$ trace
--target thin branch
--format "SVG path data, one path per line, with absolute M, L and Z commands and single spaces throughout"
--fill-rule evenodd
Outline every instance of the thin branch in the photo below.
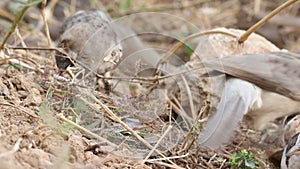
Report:
M 15 20 L 15 16 L 14 16 L 5 10 L 1 8 L 0 9 L 0 16 L 3 16 L 1 17 L 6 18 L 10 20 L 10 21 L 14 21 Z
M 295 3 L 300 0 L 290 0 L 286 2 L 285 3 L 278 7 L 262 19 L 251 27 L 243 34 L 242 34 L 238 40 L 239 43 L 242 43 L 247 40 L 250 35 L 262 26 L 269 20 L 280 12 L 284 9 L 291 5 Z
M 51 39 L 48 25 L 46 15 L 46 8 L 47 0 L 43 0 L 41 10 L 42 17 L 45 27 L 45 31 L 47 39 L 49 49 L 50 48 L 52 47 L 52 43 Z M 53 62 L 55 66 L 57 64 L 55 64 L 56 62 L 55 57 L 53 52 L 52 50 L 50 55 L 52 60 L 52 64 Z
M 167 62 L 171 57 L 173 53 L 174 53 L 182 46 L 187 42 L 195 38 L 206 35 L 215 34 L 223 34 L 231 37 L 236 38 L 236 35 L 223 31 L 215 30 L 209 30 L 211 31 L 206 31 L 193 34 L 185 38 L 181 41 L 180 41 L 173 46 L 169 51 L 159 62 L 156 67 L 157 72 L 158 71 L 160 66 L 161 65 Z M 159 72 L 154 73 L 156 74 Z
M 170 159 L 174 159 L 185 158 L 189 156 L 191 154 L 187 153 L 186 154 L 178 156 L 168 157 L 166 158 Z M 164 158 L 161 158 L 157 159 L 151 159 L 145 161 L 147 162 L 151 162 L 158 161 L 167 160 Z
M 9 49 L 20 50 L 46 50 L 53 51 L 53 50 L 57 52 L 61 52 L 61 53 L 65 54 L 65 53 L 62 48 L 53 48 L 49 47 L 51 48 L 47 47 L 23 47 L 11 46 L 6 47 Z
M 13 23 L 10 30 L 5 37 L 0 47 L 0 50 L 4 49 L 4 46 L 9 39 L 12 34 L 15 30 L 15 29 L 18 24 L 22 19 L 25 13 L 28 9 L 29 8 L 38 4 L 42 2 L 42 0 L 39 0 L 29 3 L 26 4 L 19 13 Z
M 112 120 L 118 123 L 123 127 L 135 137 L 140 141 L 146 146 L 150 149 L 154 149 L 154 151 L 164 158 L 166 158 L 160 151 L 156 149 L 150 144 L 139 135 L 125 123 L 117 116 L 104 104 L 100 101 L 93 95 L 89 92 L 85 92 L 85 94 L 95 101 L 109 116 Z M 176 164 L 169 160 L 167 160 L 167 161 L 176 166 L 177 166 Z M 81 100 L 83 99 L 82 97 Z
M 96 134 L 88 130 L 74 122 L 64 117 L 63 114 L 59 113 L 61 114 L 57 114 L 56 117 L 61 120 L 73 126 L 87 134 L 90 134 L 88 135 L 92 136 L 100 141 L 104 142 L 111 146 L 116 147 L 117 147 L 117 145 Z
M 195 113 L 195 108 L 194 104 L 191 90 L 187 82 L 186 78 L 182 75 L 181 74 L 181 78 L 183 82 L 187 92 L 188 97 L 191 110 L 191 113 L 194 120 L 196 120 L 197 116 L 196 111 Z
M 144 164 L 150 157 L 157 148 L 162 141 L 164 137 L 165 139 L 165 136 L 169 133 L 173 126 L 171 125 L 169 125 L 167 129 L 164 133 L 159 139 L 153 148 L 148 154 L 143 161 Z

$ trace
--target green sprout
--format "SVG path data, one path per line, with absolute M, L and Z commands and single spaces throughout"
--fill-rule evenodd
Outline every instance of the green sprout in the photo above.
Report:
M 263 165 L 255 159 L 252 153 L 244 149 L 245 150 L 242 150 L 238 153 L 236 153 L 232 154 L 231 158 L 230 166 L 237 167 L 240 169 L 254 169 Z
M 185 50 L 185 51 L 190 58 L 194 52 L 194 51 L 190 45 L 186 43 L 184 43 L 183 46 Z M 178 35 L 178 38 L 181 42 L 185 37 L 183 35 Z

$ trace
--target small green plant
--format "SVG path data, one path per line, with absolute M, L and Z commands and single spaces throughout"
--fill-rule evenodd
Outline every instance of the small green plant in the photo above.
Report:
M 185 43 L 184 42 L 183 46 L 185 50 L 185 51 L 188 55 L 190 58 L 194 52 L 192 48 L 189 44 Z M 184 36 L 182 35 L 178 35 L 178 38 L 180 41 L 184 39 Z
M 184 47 L 189 57 L 192 56 L 192 55 L 194 52 L 192 48 L 187 44 L 184 44 Z
M 232 154 L 231 158 L 230 166 L 236 167 L 240 169 L 255 169 L 262 166 L 262 164 L 255 159 L 252 153 L 244 149 L 245 150 L 242 150 L 238 153 L 236 153 Z

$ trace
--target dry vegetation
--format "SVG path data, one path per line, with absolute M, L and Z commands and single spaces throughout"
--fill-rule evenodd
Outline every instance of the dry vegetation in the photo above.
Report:
M 133 13 L 149 11 L 168 13 L 175 16 L 183 18 L 197 28 L 196 31 L 182 24 L 170 23 L 167 27 L 164 19 L 147 21 L 142 19 L 131 25 L 134 30 L 138 32 L 143 29 L 143 23 L 155 22 L 155 29 L 168 32 L 182 38 L 201 30 L 206 30 L 219 27 L 246 29 L 252 25 L 284 1 L 280 0 L 269 1 L 229 0 L 207 1 L 161 0 L 137 1 L 139 0 L 93 1 L 67 0 L 56 3 L 50 2 L 56 5 L 46 7 L 51 40 L 45 35 L 44 22 L 39 13 L 39 8 L 33 7 L 29 9 L 0 54 L 0 168 L 182 168 L 230 168 L 229 163 L 232 154 L 244 149 L 253 153 L 255 158 L 262 163 L 263 168 L 272 168 L 279 163 L 277 157 L 272 158 L 272 164 L 268 157 L 283 146 L 262 141 L 262 133 L 251 130 L 243 123 L 237 132 L 232 143 L 225 147 L 223 151 L 217 152 L 202 149 L 192 142 L 194 131 L 188 136 L 182 131 L 185 126 L 177 125 L 170 129 L 171 120 L 175 115 L 170 110 L 170 106 L 157 99 L 160 93 L 153 92 L 149 95 L 145 95 L 148 90 L 139 86 L 132 84 L 129 92 L 132 96 L 117 97 L 117 95 L 107 95 L 105 89 L 101 87 L 91 95 L 86 88 L 81 88 L 70 81 L 69 76 L 62 78 L 56 78 L 59 73 L 52 58 L 54 51 L 54 43 L 58 36 L 58 28 L 65 17 L 80 9 L 88 9 L 92 7 L 104 11 L 114 19 Z M 299 3 L 281 13 L 263 27 L 257 31 L 277 46 L 295 52 L 300 52 L 300 46 Z M 0 43 L 9 31 L 19 9 L 8 5 L 8 0 L 1 0 L 0 5 Z M 178 41 L 162 37 L 143 36 L 142 39 L 153 46 L 159 46 L 165 49 L 169 49 Z M 183 59 L 188 60 L 187 51 L 182 48 L 179 52 Z M 190 139 L 186 145 L 192 144 L 183 148 L 183 140 L 186 136 Z M 42 47 L 47 50 L 23 50 L 35 47 Z M 267 138 L 272 142 L 277 139 Z M 153 149 L 157 142 L 161 143 Z M 164 158 L 164 160 L 154 160 Z

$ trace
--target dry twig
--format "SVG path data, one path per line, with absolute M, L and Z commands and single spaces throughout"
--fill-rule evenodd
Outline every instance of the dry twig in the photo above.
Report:
M 285 9 L 289 6 L 299 1 L 297 0 L 290 0 L 286 2 L 274 10 L 258 22 L 251 27 L 243 34 L 239 37 L 238 42 L 241 43 L 242 43 L 247 40 L 250 35 L 262 26 L 269 20 L 274 16 L 276 15 L 284 9 Z
M 9 39 L 12 34 L 15 30 L 18 24 L 22 19 L 25 13 L 28 9 L 29 8 L 38 4 L 42 2 L 42 0 L 36 0 L 36 1 L 28 3 L 24 6 L 17 16 L 12 25 L 10 30 L 5 37 L 0 47 L 0 50 L 4 49 L 4 46 Z

